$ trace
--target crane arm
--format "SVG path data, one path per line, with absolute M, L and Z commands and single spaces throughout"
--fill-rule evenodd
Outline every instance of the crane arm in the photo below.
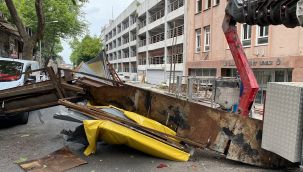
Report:
M 246 23 L 250 25 L 268 26 L 269 25 L 284 25 L 289 28 L 292 28 L 298 26 L 303 26 L 303 0 L 228 0 L 228 4 L 226 8 L 226 14 L 222 26 L 226 39 L 228 43 L 234 60 L 239 74 L 244 87 L 242 96 L 240 97 L 239 108 L 239 113 L 244 116 L 248 116 L 255 98 L 259 89 L 259 86 L 252 70 L 250 67 L 240 39 L 237 32 L 236 23 Z

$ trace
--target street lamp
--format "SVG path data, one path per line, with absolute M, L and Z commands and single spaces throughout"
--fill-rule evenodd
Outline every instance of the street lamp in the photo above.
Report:
M 41 40 L 39 40 L 39 62 L 40 60 L 39 64 L 40 62 L 40 68 L 42 64 L 42 51 Z M 60 22 L 56 20 L 54 21 L 48 21 L 44 23 L 46 24 L 52 23 L 56 23 Z

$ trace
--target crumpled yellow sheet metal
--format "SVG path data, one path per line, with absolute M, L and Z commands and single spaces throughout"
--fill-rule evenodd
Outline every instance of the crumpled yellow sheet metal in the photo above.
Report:
M 95 107 L 100 109 L 105 108 L 112 108 L 120 111 L 124 113 L 125 116 L 138 124 L 147 128 L 153 129 L 163 133 L 175 136 L 176 134 L 177 133 L 168 127 L 156 121 L 145 117 L 139 114 L 129 111 L 124 110 L 111 105 L 109 106 L 93 106 L 89 101 L 88 106 L 90 106 Z
M 87 156 L 91 154 L 96 152 L 96 144 L 99 139 L 104 141 L 109 144 L 123 144 L 153 156 L 165 159 L 176 161 L 188 161 L 190 154 L 159 141 L 150 137 L 118 124 L 114 123 L 110 121 L 102 120 L 88 120 L 84 122 L 84 126 L 89 145 L 86 149 L 84 153 Z
M 126 117 L 134 121 L 138 124 L 145 127 L 156 130 L 163 133 L 176 136 L 176 132 L 164 125 L 156 121 L 145 117 L 136 113 L 128 111 L 118 108 L 114 106 L 110 106 L 108 107 L 113 108 L 123 112 Z

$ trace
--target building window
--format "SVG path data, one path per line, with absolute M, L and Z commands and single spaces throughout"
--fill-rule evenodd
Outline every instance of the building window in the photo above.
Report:
M 211 0 L 205 0 L 205 10 L 209 9 L 211 6 Z
M 205 77 L 216 77 L 217 70 L 214 68 L 204 68 L 196 69 L 190 68 L 189 71 L 190 76 Z
M 150 57 L 149 60 L 149 64 L 155 65 L 160 64 L 164 64 L 164 56 L 157 56 L 153 57 Z
M 196 30 L 196 43 L 195 52 L 197 53 L 201 51 L 201 29 L 197 29 L 199 30 Z
M 196 0 L 196 13 L 200 13 L 202 10 L 202 0 Z
M 206 26 L 205 28 L 204 26 L 204 52 L 210 51 L 210 26 Z
M 251 44 L 251 33 L 252 29 L 251 29 L 252 27 L 251 26 L 247 24 L 244 24 L 242 25 L 241 38 L 243 46 L 250 46 Z
M 220 0 L 214 0 L 214 6 L 215 6 L 220 4 Z
M 146 58 L 144 57 L 139 57 L 138 60 L 138 65 L 146 65 Z
M 268 38 L 269 32 L 269 27 L 267 26 L 257 26 L 257 45 L 267 44 L 269 41 L 269 36 Z

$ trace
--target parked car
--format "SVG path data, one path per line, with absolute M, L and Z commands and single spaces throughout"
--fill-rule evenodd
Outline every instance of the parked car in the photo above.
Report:
M 35 61 L 20 60 L 16 59 L 4 58 L 0 57 L 0 90 L 4 90 L 33 83 L 41 81 L 40 80 L 40 72 L 34 72 L 31 74 L 21 74 L 28 71 L 33 70 L 39 69 L 39 63 Z M 7 114 L 6 115 L 0 114 L 0 118 L 7 118 L 16 122 L 20 124 L 26 124 L 28 121 L 29 114 L 30 113 L 26 112 L 25 113 L 21 113 Z M 1 102 L 5 107 L 5 102 Z

